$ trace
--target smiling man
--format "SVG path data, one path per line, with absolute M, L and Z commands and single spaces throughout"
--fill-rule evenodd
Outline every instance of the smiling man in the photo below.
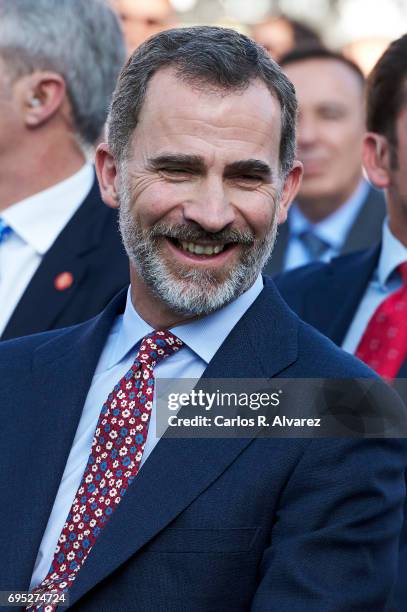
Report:
M 122 234 L 131 264 L 133 302 L 141 316 L 153 326 L 169 326 L 190 317 L 206 315 L 229 303 L 253 285 L 272 249 L 277 227 L 286 217 L 288 207 L 299 183 L 302 167 L 292 159 L 293 149 L 283 142 L 284 168 L 280 168 L 281 110 L 277 97 L 260 80 L 249 83 L 243 91 L 232 89 L 226 97 L 221 91 L 192 86 L 178 75 L 176 67 L 165 67 L 152 77 L 137 124 L 125 149 L 116 150 L 123 136 L 117 129 L 115 118 L 124 112 L 118 99 L 113 106 L 109 134 L 110 144 L 99 147 L 97 162 L 101 187 L 107 204 L 120 208 Z M 285 130 L 292 133 L 295 101 L 288 84 L 280 77 L 282 84 L 291 95 L 291 117 L 287 117 Z M 257 111 L 247 126 L 248 111 L 254 106 Z
M 396 398 L 371 371 L 304 324 L 286 306 L 270 281 L 259 274 L 271 251 L 278 223 L 283 222 L 301 179 L 302 165 L 294 159 L 296 102 L 293 87 L 275 63 L 251 40 L 228 29 L 204 27 L 169 31 L 151 38 L 135 52 L 119 78 L 109 117 L 107 143 L 98 147 L 96 163 L 103 200 L 120 211 L 120 226 L 131 269 L 131 290 L 120 294 L 100 316 L 86 324 L 0 346 L 0 403 L 3 412 L 0 481 L 8 492 L 1 510 L 2 563 L 0 590 L 33 589 L 35 594 L 69 595 L 71 610 L 116 612 L 120 610 L 263 611 L 287 612 L 386 609 L 394 579 L 404 491 L 405 443 L 396 440 L 235 438 L 173 438 L 156 434 L 156 379 L 374 377 L 373 397 Z M 363 577 L 356 585 L 348 578 Z M 35 499 L 35 512 L 27 512 Z

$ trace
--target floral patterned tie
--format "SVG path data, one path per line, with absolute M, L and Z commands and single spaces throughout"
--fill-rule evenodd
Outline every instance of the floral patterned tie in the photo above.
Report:
M 379 306 L 371 318 L 358 346 L 355 355 L 377 372 L 381 376 L 389 381 L 393 380 L 397 375 L 404 361 L 407 357 L 407 261 L 397 267 L 403 280 L 403 286 L 384 300 Z
M 103 406 L 98 420 L 89 458 L 77 492 L 59 538 L 53 560 L 49 572 L 42 582 L 34 589 L 33 593 L 56 593 L 67 592 L 89 554 L 99 534 L 122 499 L 138 472 L 146 440 L 153 401 L 154 387 L 154 377 L 153 370 L 156 364 L 177 351 L 183 346 L 183 342 L 167 330 L 152 332 L 142 340 L 137 356 L 131 368 L 116 385 Z M 52 604 L 36 604 L 25 608 L 30 611 L 53 612 L 57 607 Z

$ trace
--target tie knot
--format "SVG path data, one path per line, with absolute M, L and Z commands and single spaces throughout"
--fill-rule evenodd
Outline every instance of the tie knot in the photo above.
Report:
M 0 218 L 0 243 L 4 240 L 11 234 L 12 230 L 4 221 L 4 220 Z
M 312 259 L 318 259 L 321 257 L 329 250 L 330 246 L 328 242 L 318 236 L 313 230 L 309 229 L 301 232 L 298 236 Z
M 136 359 L 137 362 L 146 364 L 154 368 L 157 363 L 179 350 L 183 346 L 183 342 L 176 336 L 167 330 L 158 330 L 144 337 L 141 343 Z
M 407 285 L 407 261 L 399 265 L 398 270 L 402 278 L 404 286 L 405 285 Z

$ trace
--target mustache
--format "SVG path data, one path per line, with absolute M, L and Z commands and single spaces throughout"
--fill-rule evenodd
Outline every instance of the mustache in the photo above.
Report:
M 242 231 L 234 229 L 225 229 L 218 232 L 208 232 L 196 225 L 190 225 L 180 224 L 170 225 L 162 223 L 157 223 L 148 233 L 149 238 L 155 239 L 164 237 L 181 241 L 190 242 L 208 241 L 227 243 L 238 243 L 248 245 L 252 245 L 255 241 L 254 233 L 250 230 Z

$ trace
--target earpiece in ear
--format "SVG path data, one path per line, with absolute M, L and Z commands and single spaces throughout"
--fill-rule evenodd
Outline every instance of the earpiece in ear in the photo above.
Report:
M 38 107 L 41 103 L 40 99 L 36 97 L 32 97 L 30 101 L 30 106 L 33 107 Z

